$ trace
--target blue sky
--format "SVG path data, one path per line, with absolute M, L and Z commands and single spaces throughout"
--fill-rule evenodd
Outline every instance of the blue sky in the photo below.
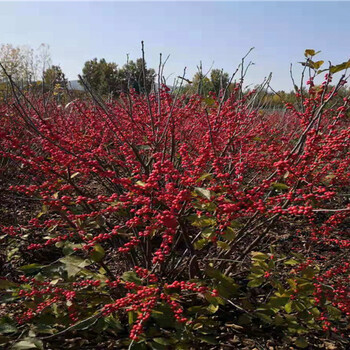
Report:
M 170 85 L 176 75 L 181 75 L 186 65 L 188 78 L 192 77 L 200 60 L 202 59 L 204 70 L 208 69 L 214 60 L 214 68 L 222 68 L 226 71 L 233 72 L 239 63 L 241 58 L 252 46 L 256 47 L 249 57 L 255 64 L 247 75 L 247 84 L 258 84 L 269 72 L 273 72 L 272 86 L 276 89 L 290 90 L 292 86 L 289 75 L 289 66 L 292 62 L 296 67 L 296 76 L 298 76 L 297 62 L 302 60 L 304 49 L 311 48 L 322 51 L 318 58 L 335 63 L 340 63 L 350 58 L 350 2 L 167 2 L 0 2 L 0 43 L 10 43 L 14 45 L 28 45 L 36 49 L 41 43 L 49 43 L 53 64 L 59 64 L 70 79 L 76 79 L 82 68 L 85 61 L 95 57 L 113 61 L 122 66 L 125 62 L 127 53 L 132 60 L 140 57 L 141 51 L 140 41 L 144 39 L 146 50 L 146 60 L 149 67 L 158 67 L 160 51 L 164 56 L 171 55 L 166 68 L 166 76 L 172 74 L 168 81 Z

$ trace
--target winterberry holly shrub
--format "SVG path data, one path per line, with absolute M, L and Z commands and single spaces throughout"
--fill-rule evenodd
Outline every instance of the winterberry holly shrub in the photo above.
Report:
M 255 102 L 256 90 L 245 94 L 238 83 L 227 100 L 215 95 L 183 97 L 172 93 L 164 85 L 157 94 L 139 95 L 133 91 L 108 104 L 94 95 L 92 100 L 77 99 L 65 108 L 49 97 L 21 93 L 12 81 L 13 102 L 0 105 L 0 147 L 2 195 L 5 202 L 25 203 L 10 219 L 1 222 L 1 243 L 3 250 L 0 290 L 2 313 L 0 322 L 1 344 L 14 349 L 58 349 L 66 339 L 71 339 L 73 348 L 103 344 L 102 348 L 157 349 L 182 349 L 217 348 L 238 333 L 253 336 L 273 335 L 300 348 L 305 348 L 312 337 L 325 337 L 346 344 L 350 312 L 349 263 L 349 136 L 349 97 L 336 100 L 337 90 L 347 82 L 344 74 L 335 86 L 330 85 L 334 73 L 349 67 L 331 66 L 322 85 L 314 86 L 313 78 L 319 71 L 321 61 L 313 62 L 314 50 L 307 50 L 305 66 L 311 72 L 307 92 L 298 89 L 298 103 L 272 113 L 261 113 Z

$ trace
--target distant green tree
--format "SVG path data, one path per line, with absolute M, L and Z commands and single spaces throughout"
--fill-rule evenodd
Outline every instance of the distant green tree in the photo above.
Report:
M 219 69 L 213 69 L 211 72 L 210 78 L 212 86 L 213 91 L 215 92 L 217 96 L 219 96 L 221 90 L 225 89 L 228 84 L 230 79 L 229 74 Z M 226 95 L 228 95 L 229 91 L 227 91 Z
M 183 87 L 182 90 L 185 94 L 186 92 L 191 93 L 196 93 L 202 96 L 208 96 L 209 92 L 215 92 L 217 96 L 220 96 L 220 91 L 224 90 L 229 83 L 230 78 L 228 73 L 224 72 L 223 70 L 217 69 L 213 69 L 210 74 L 210 78 L 204 74 L 200 71 L 196 73 L 193 77 L 191 82 Z M 226 93 L 227 98 L 231 90 L 230 86 Z
M 59 66 L 52 65 L 43 72 L 43 79 L 42 84 L 43 92 L 48 92 L 52 93 L 56 100 L 60 103 L 64 102 L 67 90 L 68 82 L 62 70 Z
M 43 76 L 43 81 L 46 88 L 50 89 L 54 88 L 58 88 L 65 89 L 67 86 L 68 82 L 62 70 L 59 66 L 52 65 L 52 66 L 45 70 Z
M 151 68 L 148 70 L 146 62 L 143 68 L 143 61 L 141 57 L 135 61 L 137 62 L 132 61 L 132 60 L 128 62 L 120 69 L 119 74 L 120 79 L 123 92 L 127 92 L 130 88 L 135 89 L 135 91 L 139 93 L 150 92 L 154 84 L 155 78 L 155 70 Z M 145 71 L 145 77 L 143 76 Z
M 43 72 L 51 60 L 48 45 L 43 44 L 35 51 L 31 48 L 27 46 L 14 46 L 11 44 L 0 44 L 0 61 L 9 76 L 10 75 L 12 80 L 21 87 L 26 87 L 37 80 L 42 77 Z M 7 82 L 7 75 L 0 69 L 0 82 Z
M 101 95 L 105 95 L 118 92 L 120 89 L 120 80 L 116 63 L 112 62 L 108 62 L 104 59 L 97 60 L 97 58 L 92 59 L 92 60 L 85 62 L 82 72 L 82 76 L 85 81 L 89 84 L 94 91 Z
M 214 91 L 213 85 L 210 79 L 202 73 L 198 72 L 193 76 L 192 80 L 192 84 L 189 92 L 196 93 L 203 96 L 207 96 L 210 91 Z
M 150 92 L 154 83 L 155 75 L 154 69 L 148 69 L 146 65 L 143 69 L 143 59 L 137 59 L 136 62 L 132 61 L 132 60 L 125 64 L 122 68 L 118 68 L 117 64 L 113 62 L 108 62 L 104 59 L 100 59 L 99 62 L 96 57 L 95 59 L 85 62 L 82 78 L 89 83 L 93 90 L 102 95 L 112 94 L 117 97 L 122 92 L 127 92 L 131 89 L 135 89 L 138 93 Z M 144 76 L 144 71 L 145 73 L 145 79 Z

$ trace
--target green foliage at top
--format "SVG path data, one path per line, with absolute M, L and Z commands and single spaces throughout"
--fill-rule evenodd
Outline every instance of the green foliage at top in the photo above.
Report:
M 146 92 L 150 92 L 154 82 L 155 73 L 154 69 L 148 69 L 146 65 L 143 68 L 143 60 L 140 58 L 135 62 L 131 60 L 123 66 L 119 68 L 117 64 L 113 62 L 108 62 L 104 59 L 97 60 L 97 57 L 92 60 L 85 62 L 82 72 L 83 72 L 82 77 L 91 87 L 94 91 L 103 96 L 110 94 L 117 96 L 122 92 L 126 92 L 130 89 L 135 89 L 137 93 Z

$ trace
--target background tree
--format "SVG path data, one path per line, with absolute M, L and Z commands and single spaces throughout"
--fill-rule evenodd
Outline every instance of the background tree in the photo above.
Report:
M 192 82 L 193 82 L 192 87 L 193 92 L 198 93 L 198 94 L 203 96 L 207 96 L 209 92 L 214 90 L 213 85 L 210 79 L 201 72 L 197 72 L 193 77 Z
M 223 71 L 223 69 L 213 69 L 211 72 L 210 78 L 213 90 L 216 94 L 218 96 L 220 95 L 220 91 L 226 88 L 227 84 L 228 84 L 230 79 L 229 74 Z M 228 95 L 229 91 L 227 91 L 226 95 Z
M 155 73 L 154 69 L 148 69 L 146 65 L 143 70 L 143 63 L 142 59 L 137 59 L 136 62 L 132 61 L 128 61 L 120 70 L 115 62 L 108 62 L 104 59 L 100 59 L 99 62 L 96 57 L 95 59 L 85 62 L 83 69 L 83 79 L 87 81 L 94 91 L 102 95 L 112 94 L 116 96 L 122 92 L 127 92 L 131 89 L 135 89 L 138 93 L 150 92 L 154 83 Z M 144 76 L 144 71 L 145 73 L 145 79 Z
M 191 80 L 191 82 L 183 87 L 182 91 L 189 94 L 196 93 L 204 97 L 208 96 L 209 92 L 215 92 L 218 97 L 221 90 L 225 89 L 229 82 L 230 78 L 229 74 L 225 72 L 221 69 L 212 69 L 210 73 L 210 78 L 208 76 L 209 73 L 204 74 L 201 69 L 196 73 Z M 225 96 L 228 97 L 230 90 L 229 88 Z
M 37 50 L 35 50 L 27 46 L 14 46 L 11 44 L 2 44 L 0 47 L 0 61 L 6 71 L 6 73 L 10 75 L 12 79 L 20 88 L 25 89 L 37 90 L 38 87 L 33 84 L 35 82 L 43 79 L 43 74 L 46 69 L 51 63 L 51 58 L 49 50 L 49 46 L 45 44 L 41 44 Z M 11 89 L 6 75 L 4 71 L 0 68 L 0 99 L 6 98 L 9 94 Z
M 44 85 L 48 89 L 56 87 L 63 89 L 67 87 L 68 82 L 60 66 L 58 66 L 52 65 L 52 66 L 44 71 L 43 79 Z
M 28 84 L 36 78 L 36 67 L 35 63 L 34 50 L 26 46 L 22 47 L 15 47 L 10 44 L 3 44 L 0 48 L 0 61 L 8 74 L 10 75 L 15 82 L 23 86 Z M 0 71 L 0 78 L 4 83 L 7 79 L 3 71 Z
M 82 72 L 83 72 L 82 76 L 84 80 L 88 82 L 88 83 L 94 91 L 102 95 L 105 95 L 118 92 L 120 89 L 120 80 L 118 74 L 117 64 L 113 62 L 108 62 L 104 59 L 97 60 L 97 58 L 92 59 L 92 60 L 85 62 Z
M 148 70 L 146 62 L 143 70 L 143 62 L 142 58 L 138 58 L 135 62 L 131 60 L 126 63 L 122 68 L 119 73 L 121 84 L 121 88 L 123 92 L 127 92 L 130 88 L 134 89 L 139 93 L 150 92 L 154 84 L 155 75 L 155 70 L 151 68 Z M 144 71 L 145 73 L 145 79 L 144 76 Z
M 43 76 L 45 71 L 52 66 L 52 62 L 49 45 L 42 43 L 37 50 L 36 57 L 35 68 L 39 75 L 35 78 L 43 80 Z
M 52 65 L 52 66 L 46 69 L 43 74 L 43 92 L 51 92 L 58 102 L 60 103 L 64 102 L 67 90 L 68 85 L 68 81 L 65 76 L 62 70 L 59 66 Z

